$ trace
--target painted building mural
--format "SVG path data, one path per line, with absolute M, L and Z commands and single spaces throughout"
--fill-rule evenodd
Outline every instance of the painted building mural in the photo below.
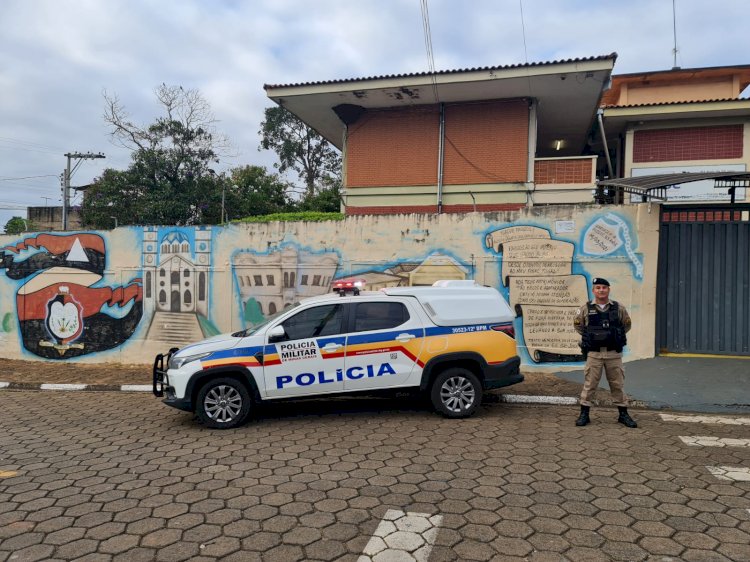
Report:
M 658 237 L 658 218 L 638 212 L 638 206 L 608 208 L 568 206 L 490 214 L 350 217 L 345 220 L 320 223 L 281 223 L 199 227 L 127 227 L 108 232 L 31 235 L 21 239 L 3 236 L 0 265 L 0 343 L 7 358 L 103 361 L 149 364 L 156 353 L 223 332 L 249 328 L 302 299 L 330 292 L 334 280 L 355 277 L 365 281 L 369 290 L 395 286 L 430 285 L 439 279 L 470 279 L 499 289 L 515 309 L 517 341 L 524 364 L 549 368 L 583 361 L 571 321 L 576 309 L 589 298 L 590 280 L 598 275 L 613 279 L 613 297 L 628 307 L 637 325 L 643 304 L 653 307 L 655 255 L 640 253 L 643 236 Z M 652 340 L 641 349 L 632 341 L 629 352 L 636 356 L 650 353 Z
M 339 263 L 339 257 L 334 251 L 315 252 L 303 249 L 293 243 L 261 253 L 245 250 L 239 250 L 231 257 L 235 282 L 235 290 L 241 306 L 243 320 L 247 326 L 261 323 L 266 316 L 272 315 L 290 306 L 303 298 L 321 295 L 330 291 L 330 287 Z
M 211 278 L 211 227 L 171 228 L 144 227 L 143 231 L 142 260 L 144 291 L 144 303 L 150 319 L 146 340 L 178 345 L 220 333 L 209 321 L 209 285 Z

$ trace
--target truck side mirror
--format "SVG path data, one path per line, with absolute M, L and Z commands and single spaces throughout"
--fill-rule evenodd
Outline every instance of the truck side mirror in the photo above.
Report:
M 271 343 L 287 339 L 285 330 L 282 325 L 278 325 L 271 328 L 268 332 L 268 342 Z

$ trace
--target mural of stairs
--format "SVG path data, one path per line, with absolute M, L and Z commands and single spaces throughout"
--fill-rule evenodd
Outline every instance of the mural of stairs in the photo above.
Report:
M 162 311 L 155 312 L 146 338 L 151 341 L 162 342 L 179 346 L 198 341 L 204 338 L 197 316 L 193 313 L 182 313 Z

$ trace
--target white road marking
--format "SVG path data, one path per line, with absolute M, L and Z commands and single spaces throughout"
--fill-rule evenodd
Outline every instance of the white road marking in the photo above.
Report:
M 661 413 L 660 415 L 663 421 L 674 422 L 686 422 L 710 424 L 723 425 L 750 425 L 750 417 L 738 417 L 716 416 L 686 415 L 667 414 Z
M 572 397 L 544 396 L 522 395 L 500 395 L 502 402 L 513 403 L 527 403 L 544 404 L 567 405 L 573 405 L 578 404 L 578 398 Z
M 124 391 L 147 392 L 145 391 L 151 392 L 153 389 L 152 385 L 121 385 L 121 390 Z
M 686 445 L 691 446 L 720 447 L 750 447 L 750 439 L 719 438 L 710 436 L 679 436 L 679 439 L 683 441 Z
M 750 482 L 750 468 L 725 466 L 707 466 L 708 471 L 717 478 L 721 480 Z
M 379 524 L 372 537 L 365 547 L 362 555 L 358 558 L 358 562 L 405 561 L 427 562 L 438 532 L 442 519 L 441 515 L 432 515 L 421 513 L 408 513 L 399 510 L 389 509 Z
M 42 384 L 40 387 L 41 390 L 83 390 L 88 386 L 85 384 L 65 384 L 50 383 L 46 384 Z

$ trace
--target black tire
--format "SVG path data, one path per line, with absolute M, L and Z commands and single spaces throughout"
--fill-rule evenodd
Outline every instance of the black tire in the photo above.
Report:
M 449 418 L 458 418 L 469 417 L 474 413 L 481 403 L 483 391 L 480 381 L 472 372 L 464 368 L 454 367 L 446 370 L 438 375 L 433 381 L 430 391 L 431 402 L 436 411 Z
M 220 378 L 209 381 L 201 388 L 196 398 L 195 412 L 202 423 L 210 428 L 223 429 L 235 428 L 245 422 L 249 414 L 252 400 L 248 391 L 244 384 L 235 379 L 229 378 Z

